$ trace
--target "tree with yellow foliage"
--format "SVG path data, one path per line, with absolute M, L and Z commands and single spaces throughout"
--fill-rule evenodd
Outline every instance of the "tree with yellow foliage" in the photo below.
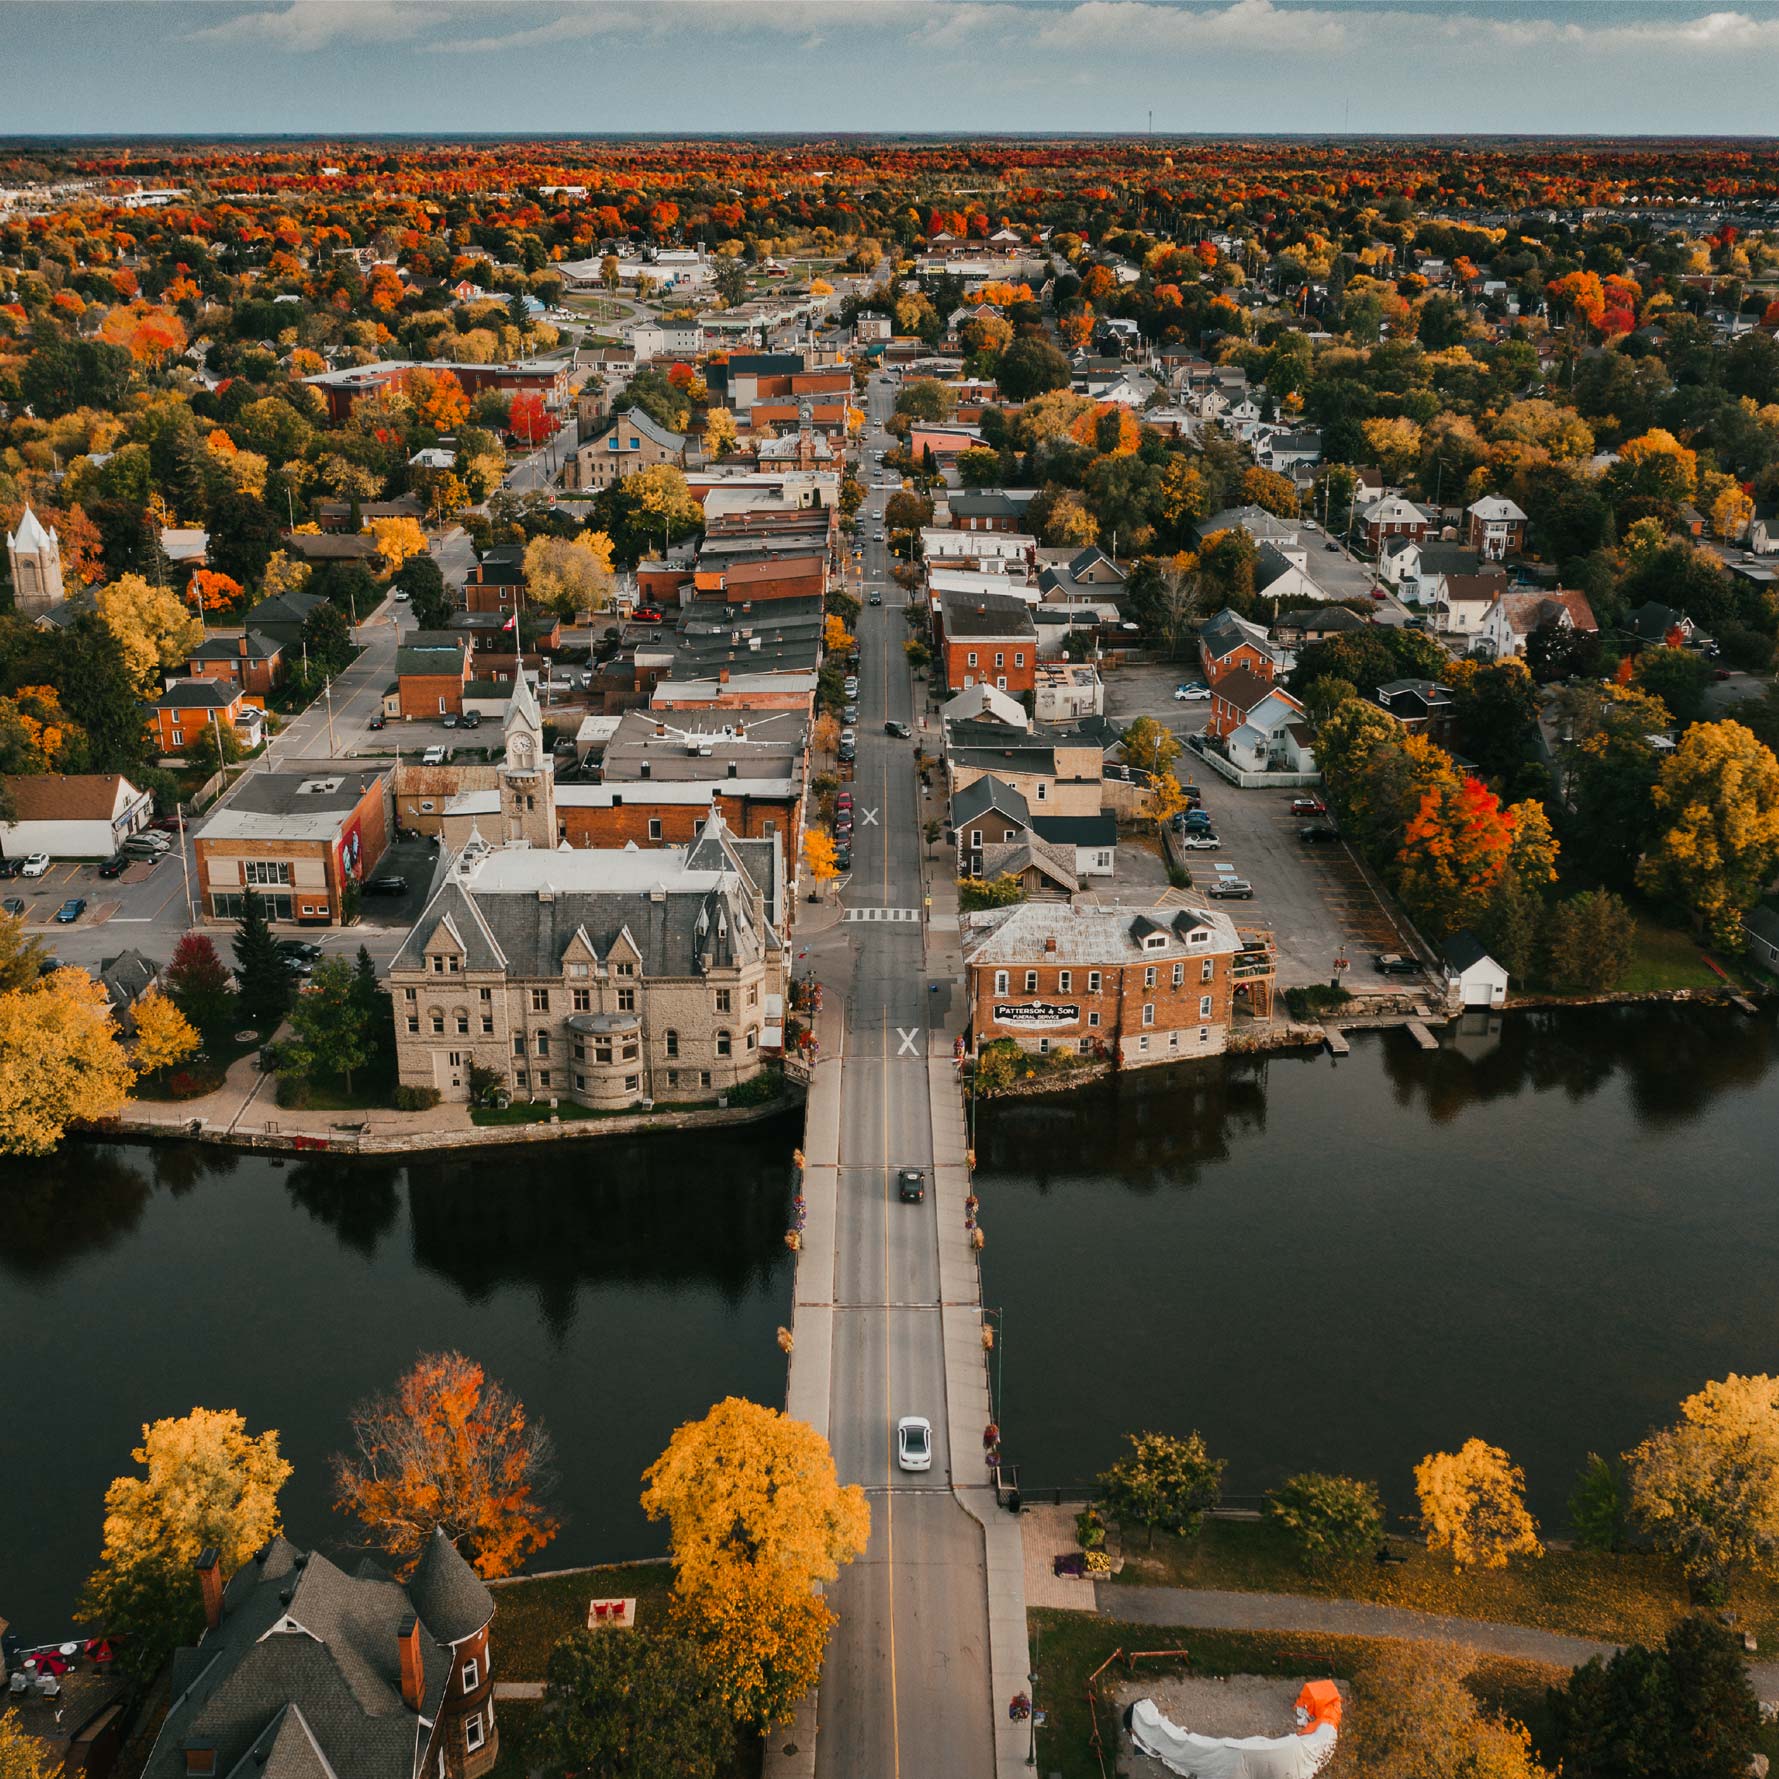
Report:
M 1174 772 L 1170 769 L 1154 777 L 1151 782 L 1146 811 L 1158 832 L 1177 814 L 1188 808 L 1189 801 Z
M 805 828 L 802 841 L 802 854 L 812 879 L 820 887 L 835 879 L 839 873 L 836 844 L 832 836 L 825 830 L 811 826 Z
M 204 638 L 203 620 L 170 588 L 154 586 L 138 574 L 127 574 L 101 588 L 95 596 L 100 617 L 118 645 L 128 672 L 141 690 L 157 690 L 162 671 L 186 660 Z
M 150 992 L 139 1000 L 134 1009 L 135 1036 L 132 1054 L 133 1065 L 138 1075 L 158 1074 L 193 1055 L 200 1046 L 199 1034 L 176 1004 L 169 998 L 157 992 Z
M 824 621 L 824 648 L 829 653 L 849 653 L 856 645 L 856 638 L 846 627 L 844 619 L 838 613 L 829 613 Z
M 32 985 L 0 993 L 0 1154 L 47 1154 L 57 1146 L 70 1122 L 114 1116 L 127 1098 L 134 1074 L 122 1049 L 105 990 L 83 969 L 63 967 Z
M 1455 1568 L 1503 1568 L 1514 1555 L 1542 1556 L 1536 1525 L 1524 1503 L 1524 1475 L 1502 1450 L 1472 1437 L 1455 1453 L 1438 1452 L 1428 1455 L 1415 1468 L 1415 1483 L 1428 1550 L 1449 1552 Z
M 1660 818 L 1668 824 L 1636 870 L 1639 886 L 1685 909 L 1716 943 L 1728 947 L 1738 944 L 1741 916 L 1759 899 L 1779 862 L 1779 759 L 1740 722 L 1696 723 L 1685 731 L 1676 751 L 1663 762 L 1652 796 Z
M 294 558 L 280 549 L 269 558 L 261 579 L 262 597 L 271 598 L 304 588 L 313 573 L 311 566 L 299 558 Z
M 291 1473 L 274 1429 L 252 1436 L 238 1411 L 195 1408 L 187 1415 L 142 1426 L 142 1444 L 131 1453 L 145 1474 L 116 1477 L 106 1492 L 101 1564 L 88 1581 L 77 1615 L 108 1633 L 122 1636 L 125 1658 L 137 1674 L 153 1674 L 175 1646 L 195 1641 L 203 1626 L 201 1595 L 194 1566 L 201 1553 L 214 1548 L 224 1580 L 281 1529 L 278 1495 Z
M 1368 448 L 1385 478 L 1392 483 L 1406 482 L 1414 476 L 1421 460 L 1423 444 L 1421 429 L 1415 421 L 1405 416 L 1364 420 L 1360 426 Z
M 583 531 L 570 540 L 542 534 L 528 542 L 523 559 L 529 598 L 567 620 L 582 610 L 601 610 L 609 606 L 615 586 L 612 564 L 612 541 L 606 533 Z
M 1677 504 L 1693 499 L 1698 477 L 1698 455 L 1680 443 L 1674 434 L 1663 428 L 1655 428 L 1621 445 L 1617 462 L 1608 473 L 1608 481 L 1617 497 L 1641 496 Z
M 736 449 L 738 442 L 738 431 L 734 415 L 728 408 L 718 406 L 708 410 L 703 442 L 706 457 L 714 460 L 727 456 Z
M 776 1410 L 732 1396 L 714 1406 L 704 1419 L 679 1426 L 662 1456 L 645 1472 L 642 1505 L 648 1518 L 668 1520 L 676 1615 L 706 1646 L 738 1721 L 762 1730 L 789 1719 L 796 1701 L 815 1680 L 833 1614 L 811 1591 L 816 1582 L 829 1582 L 866 1547 L 871 1513 L 861 1487 L 839 1485 L 829 1444 L 815 1429 Z
M 0 1713 L 0 1779 L 42 1779 L 44 1768 L 42 1760 L 43 1745 L 21 1727 L 16 1712 Z
M 1710 514 L 1713 531 L 1718 538 L 1732 542 L 1740 539 L 1754 517 L 1755 507 L 1754 500 L 1739 485 L 1732 483 L 1719 491 L 1712 505 Z
M 1449 1779 L 1549 1779 L 1533 1756 L 1526 1730 L 1515 1721 L 1487 1716 L 1464 1683 L 1474 1658 L 1450 1643 L 1382 1643 L 1358 1676 L 1359 1708 L 1348 1716 L 1354 1768 L 1371 1779 L 1426 1779 L 1435 1773 Z
M 393 516 L 372 520 L 365 528 L 375 540 L 377 552 L 384 560 L 386 576 L 393 576 L 409 558 L 426 554 L 428 549 L 426 536 L 418 520 L 408 516 Z
M 0 993 L 33 987 L 43 975 L 43 966 L 50 958 L 39 938 L 28 930 L 22 915 L 0 914 Z
M 1695 1582 L 1720 1588 L 1740 1572 L 1779 1577 L 1779 1377 L 1729 1375 L 1683 1400 L 1678 1423 L 1653 1434 L 1625 1456 L 1629 1479 L 1631 1510 L 1660 1549 L 1675 1555 Z

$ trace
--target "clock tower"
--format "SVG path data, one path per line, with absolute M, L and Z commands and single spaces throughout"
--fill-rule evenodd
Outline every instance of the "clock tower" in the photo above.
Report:
M 520 671 L 504 722 L 505 756 L 499 771 L 502 844 L 551 849 L 557 844 L 554 790 L 554 759 L 544 745 L 542 720 L 531 686 Z

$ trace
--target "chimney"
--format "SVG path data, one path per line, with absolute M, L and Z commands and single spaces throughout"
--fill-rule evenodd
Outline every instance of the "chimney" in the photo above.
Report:
M 214 1743 L 191 1743 L 185 1745 L 185 1772 L 195 1779 L 203 1779 L 217 1772 L 217 1751 Z
M 1045 952 L 1048 954 L 1054 954 L 1057 949 L 1057 942 L 1054 936 L 1048 936 L 1045 941 Z
M 398 1628 L 401 1692 L 404 1703 L 412 1710 L 420 1711 L 424 1693 L 424 1673 L 420 1643 L 419 1622 L 415 1614 L 409 1613 L 403 1617 Z
M 223 1585 L 219 1565 L 219 1550 L 210 1545 L 201 1551 L 195 1563 L 200 1585 L 207 1627 L 212 1632 L 219 1627 L 222 1614 Z
M 719 669 L 718 676 L 719 683 L 727 683 L 730 676 L 729 670 L 726 666 Z
M 247 654 L 248 646 L 247 638 L 245 632 L 237 642 L 237 652 L 240 657 L 245 658 Z

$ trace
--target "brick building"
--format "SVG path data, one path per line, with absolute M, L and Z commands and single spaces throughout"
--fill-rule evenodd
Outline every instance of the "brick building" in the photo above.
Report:
M 1426 513 L 1401 496 L 1386 496 L 1359 511 L 1358 523 L 1366 545 L 1373 553 L 1379 552 L 1388 540 L 1407 538 L 1418 543 L 1426 537 L 1431 521 Z
M 411 641 L 396 650 L 396 713 L 408 719 L 462 714 L 464 689 L 472 677 L 474 646 L 463 640 L 444 640 L 441 633 L 424 633 L 426 641 Z
M 1042 1054 L 1059 1047 L 1131 1067 L 1219 1054 L 1226 1048 L 1237 1009 L 1260 1018 L 1269 1015 L 1274 958 L 1269 935 L 1240 932 L 1224 913 L 1194 906 L 1164 906 L 1143 910 L 1048 902 L 1024 904 L 968 916 L 963 941 L 973 1047 L 1007 1039 Z
M 515 545 L 504 545 L 492 548 L 470 568 L 461 591 L 463 608 L 471 612 L 510 614 L 522 601 L 526 583 L 523 565 L 523 547 Z
M 790 887 L 779 838 L 739 839 L 708 809 L 695 841 L 686 845 L 559 850 L 557 790 L 535 700 L 521 683 L 509 708 L 496 811 L 485 830 L 479 824 L 390 967 L 400 1080 L 460 1100 L 469 1095 L 471 1066 L 489 1069 L 514 1099 L 563 1099 L 610 1110 L 662 1098 L 698 1098 L 723 1093 L 755 1077 L 782 1046 Z
M 194 678 L 232 678 L 247 692 L 264 695 L 274 690 L 284 676 L 285 647 L 281 641 L 264 631 L 250 628 L 238 636 L 219 634 L 207 637 L 187 660 L 187 672 Z
M 1254 673 L 1269 681 L 1278 675 L 1281 667 L 1281 649 L 1271 641 L 1264 627 L 1244 619 L 1231 610 L 1225 609 L 1206 621 L 1200 630 L 1199 647 L 1201 667 L 1206 681 L 1213 689 L 1224 675 L 1240 671 Z
M 392 778 L 388 771 L 254 772 L 240 780 L 229 799 L 209 816 L 195 838 L 195 867 L 204 916 L 217 921 L 238 918 L 249 888 L 266 901 L 271 918 L 314 924 L 340 924 L 347 887 L 363 881 L 386 850 L 392 823 Z
M 1514 501 L 1501 496 L 1488 496 L 1467 507 L 1465 540 L 1468 546 L 1478 551 L 1483 561 L 1500 562 L 1510 555 L 1518 555 L 1525 547 L 1528 516 Z
M 948 595 L 941 603 L 940 629 L 946 688 L 954 692 L 985 682 L 1017 698 L 1035 689 L 1037 650 L 1036 629 L 1029 609 L 1024 600 L 1004 595 Z
M 249 702 L 234 679 L 202 677 L 173 680 L 147 706 L 148 725 L 154 745 L 161 754 L 178 754 L 196 743 L 213 722 L 233 729 L 237 738 L 247 749 L 257 745 L 263 720 L 263 709 Z

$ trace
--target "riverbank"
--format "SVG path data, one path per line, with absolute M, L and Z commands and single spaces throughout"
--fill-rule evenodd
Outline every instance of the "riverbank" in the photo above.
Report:
M 660 1109 L 635 1113 L 589 1114 L 576 1107 L 531 1121 L 504 1119 L 479 1122 L 468 1103 L 448 1102 L 417 1112 L 375 1106 L 343 1113 L 326 1109 L 284 1109 L 275 1105 L 275 1076 L 260 1071 L 255 1049 L 235 1058 L 217 1091 L 185 1101 L 132 1100 L 117 1117 L 73 1129 L 72 1134 L 100 1142 L 176 1140 L 271 1152 L 325 1152 L 372 1156 L 418 1155 L 670 1131 L 692 1131 L 756 1123 L 796 1109 L 803 1101 L 803 1086 L 787 1073 L 778 1096 L 755 1104 Z

